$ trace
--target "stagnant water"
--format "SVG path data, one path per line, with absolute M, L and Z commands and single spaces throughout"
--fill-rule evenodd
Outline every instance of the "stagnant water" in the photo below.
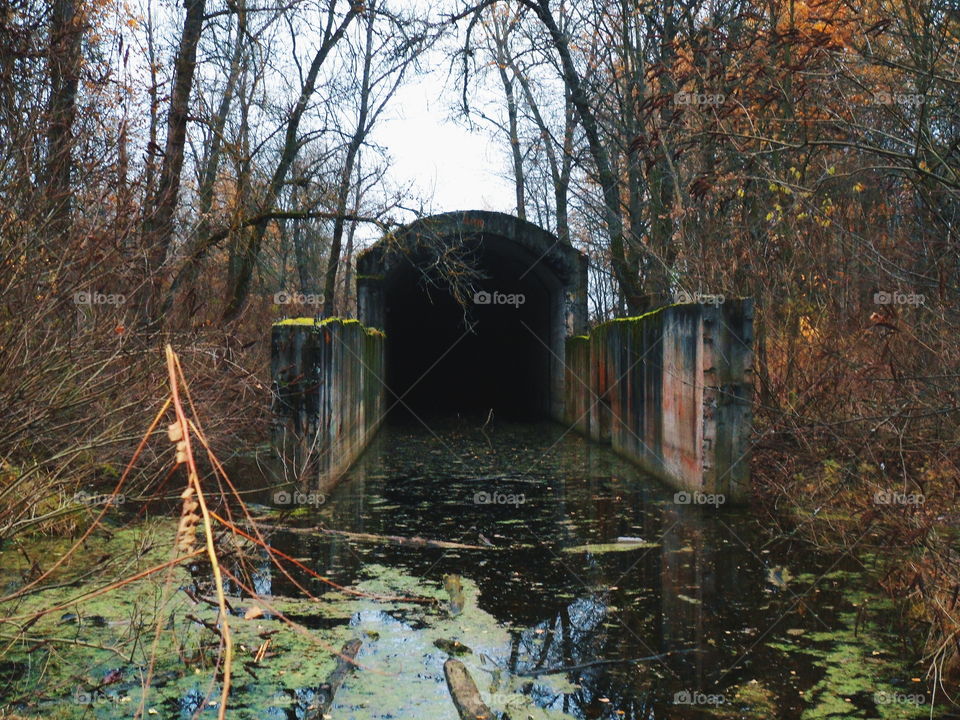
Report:
M 640 718 L 882 718 L 960 717 L 941 705 L 931 706 L 932 685 L 902 661 L 894 614 L 883 600 L 866 589 L 865 555 L 821 556 L 799 539 L 772 540 L 760 532 L 748 511 L 688 503 L 611 452 L 555 424 L 505 424 L 457 421 L 387 426 L 336 491 L 297 522 L 368 534 L 431 538 L 485 547 L 479 550 L 432 549 L 297 535 L 278 535 L 276 545 L 345 586 L 393 568 L 420 587 L 438 588 L 447 574 L 461 575 L 471 612 L 443 622 L 413 610 L 369 608 L 351 615 L 354 633 L 365 641 L 358 661 L 392 675 L 356 671 L 340 690 L 331 714 L 335 718 L 455 718 L 441 668 L 454 640 L 473 649 L 462 657 L 492 709 L 513 717 Z M 288 581 L 272 574 L 269 591 L 277 594 L 294 593 Z
M 611 452 L 555 425 L 454 420 L 387 426 L 339 486 L 327 496 L 264 488 L 252 466 L 234 462 L 230 475 L 244 487 L 274 546 L 341 586 L 374 593 L 435 598 L 434 603 L 389 601 L 347 594 L 297 568 L 282 572 L 255 546 L 223 547 L 223 567 L 239 575 L 244 553 L 257 601 L 229 581 L 235 651 L 230 720 L 301 720 L 334 663 L 330 649 L 354 637 L 363 641 L 358 663 L 336 695 L 328 716 L 336 720 L 457 720 L 442 668 L 451 655 L 465 663 L 494 717 L 514 720 L 605 719 L 647 720 L 684 719 L 958 718 L 922 670 L 904 660 L 923 638 L 902 637 L 893 607 L 870 589 L 871 555 L 862 548 L 841 556 L 818 554 L 798 537 L 771 539 L 747 510 L 689 503 Z M 167 560 L 173 536 L 172 507 L 135 506 L 114 519 L 88 543 L 89 564 L 112 558 L 122 566 L 92 571 L 80 561 L 58 585 L 0 609 L 0 618 L 56 606 L 27 631 L 31 637 L 7 646 L 0 662 L 0 708 L 9 704 L 24 718 L 131 718 L 142 697 L 148 657 L 155 667 L 145 705 L 148 718 L 216 718 L 218 691 L 212 672 L 220 652 L 208 565 L 179 568 L 172 582 L 157 574 L 91 600 L 73 603 L 116 572 L 127 574 Z M 61 554 L 71 539 L 32 539 L 30 547 L 0 549 L 0 587 L 11 593 L 21 586 L 35 566 Z M 474 546 L 470 549 L 400 545 L 384 536 L 431 539 Z M 365 540 L 316 532 L 316 527 L 365 534 Z M 279 620 L 279 612 L 308 630 L 296 632 Z M 304 600 L 298 584 L 322 600 Z

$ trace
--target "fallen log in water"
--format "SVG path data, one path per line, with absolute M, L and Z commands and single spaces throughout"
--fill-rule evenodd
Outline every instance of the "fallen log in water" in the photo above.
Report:
M 368 542 L 387 543 L 410 547 L 424 547 L 446 549 L 481 550 L 495 550 L 497 547 L 476 545 L 417 537 L 389 536 L 330 529 L 321 527 L 303 528 L 257 523 L 259 529 L 307 535 L 326 535 L 342 537 L 361 542 Z
M 354 660 L 362 644 L 362 640 L 354 639 L 345 643 L 341 650 L 341 656 L 337 658 L 337 664 L 335 668 L 328 676 L 326 680 L 317 690 L 315 703 L 305 712 L 304 720 L 321 720 L 328 714 L 333 702 L 335 694 L 348 673 L 355 665 Z
M 450 694 L 461 720 L 494 720 L 494 716 L 490 709 L 482 700 L 475 683 L 463 663 L 454 659 L 448 659 L 444 665 L 444 672 Z
M 366 542 L 388 542 L 403 546 L 420 547 L 427 547 L 447 549 L 483 550 L 496 549 L 484 546 L 416 537 L 387 536 L 364 533 L 359 533 L 321 528 L 315 528 L 319 533 L 345 537 L 349 539 Z

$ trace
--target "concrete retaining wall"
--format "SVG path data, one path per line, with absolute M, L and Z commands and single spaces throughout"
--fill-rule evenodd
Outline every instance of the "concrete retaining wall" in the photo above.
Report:
M 366 328 L 355 320 L 298 318 L 281 321 L 273 325 L 271 363 L 273 415 L 271 438 L 276 455 L 284 465 L 282 474 L 289 480 L 319 478 L 318 491 L 324 492 L 333 486 L 362 452 L 379 428 L 385 409 L 384 367 L 385 339 L 381 331 Z
M 721 305 L 681 304 L 668 306 L 639 317 L 618 319 L 597 326 L 590 335 L 567 339 L 566 352 L 565 421 L 598 442 L 608 442 L 617 451 L 679 490 L 725 495 L 725 502 L 745 501 L 749 491 L 749 466 L 747 453 L 752 417 L 752 300 L 728 300 Z

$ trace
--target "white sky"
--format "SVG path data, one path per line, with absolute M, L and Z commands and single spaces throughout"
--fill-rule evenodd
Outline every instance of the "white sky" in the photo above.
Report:
M 486 209 L 515 213 L 514 191 L 511 184 L 504 176 L 506 168 L 503 147 L 494 142 L 486 129 L 472 133 L 462 124 L 449 119 L 453 88 L 444 88 L 446 67 L 414 77 L 399 89 L 372 132 L 372 140 L 386 148 L 391 158 L 391 168 L 388 176 L 392 184 L 410 188 L 422 197 L 428 212 L 436 213 L 454 210 Z

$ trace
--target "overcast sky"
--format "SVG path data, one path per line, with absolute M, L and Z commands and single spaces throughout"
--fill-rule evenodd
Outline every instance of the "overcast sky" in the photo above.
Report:
M 485 209 L 514 213 L 515 203 L 512 185 L 504 177 L 506 167 L 502 146 L 492 141 L 489 131 L 470 132 L 463 124 L 449 120 L 452 90 L 444 87 L 446 68 L 442 67 L 428 73 L 415 76 L 400 88 L 372 132 L 374 142 L 386 147 L 393 161 L 390 173 L 391 184 L 403 186 L 413 182 L 413 191 L 425 199 L 427 210 L 434 213 L 452 210 Z

